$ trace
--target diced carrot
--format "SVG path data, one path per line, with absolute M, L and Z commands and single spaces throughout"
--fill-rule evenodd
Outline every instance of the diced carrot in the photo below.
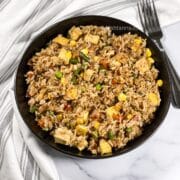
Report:
M 65 104 L 64 109 L 65 110 L 70 111 L 72 108 L 70 104 Z
M 44 119 L 40 119 L 39 121 L 38 119 L 38 124 L 41 128 L 45 128 L 45 123 Z
M 99 62 L 100 66 L 101 65 L 106 69 L 108 69 L 109 65 L 109 61 L 108 63 L 107 59 L 101 59 Z
M 113 119 L 119 121 L 120 123 L 123 119 L 123 115 L 121 114 L 113 114 Z
M 117 79 L 113 78 L 112 80 L 112 84 L 117 84 L 118 83 Z

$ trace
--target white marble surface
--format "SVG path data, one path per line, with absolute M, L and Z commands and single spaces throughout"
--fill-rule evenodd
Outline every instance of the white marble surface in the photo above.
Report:
M 62 154 L 51 149 L 49 153 L 51 154 L 54 160 L 59 173 L 63 180 L 179 180 L 180 178 L 180 110 L 175 109 L 171 106 L 167 116 L 163 123 L 153 136 L 142 145 L 135 150 L 121 156 L 107 159 L 99 160 L 92 160 L 75 158 L 67 157 Z M 180 23 L 178 23 L 165 28 L 164 27 L 164 32 L 165 36 L 164 41 L 166 49 L 171 58 L 174 65 L 180 74 L 180 59 L 179 61 L 180 54 L 179 45 L 180 39 L 180 35 L 179 31 L 180 27 Z

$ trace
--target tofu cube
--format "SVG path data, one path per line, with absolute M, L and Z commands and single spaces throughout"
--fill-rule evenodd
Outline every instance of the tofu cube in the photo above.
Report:
M 93 44 L 98 44 L 100 37 L 97 35 L 87 34 L 84 39 L 86 42 L 89 42 Z
M 66 38 L 61 35 L 60 35 L 53 39 L 53 42 L 55 42 L 59 44 L 64 46 L 68 45 L 69 41 L 70 40 Z
M 142 58 L 136 62 L 135 67 L 138 69 L 141 74 L 143 74 L 150 69 L 150 67 L 149 62 L 144 58 Z
M 82 34 L 82 32 L 80 28 L 78 27 L 73 27 L 69 32 L 70 38 L 73 40 L 77 40 Z
M 83 77 L 85 81 L 90 81 L 92 76 L 94 72 L 93 70 L 89 69 L 88 69 L 84 72 L 84 76 Z
M 77 148 L 81 151 L 85 149 L 88 145 L 88 143 L 86 139 L 81 139 L 77 145 Z
M 65 144 L 66 145 L 70 145 L 71 141 L 71 139 L 73 135 L 71 131 L 64 127 L 65 128 L 60 128 L 56 129 L 53 135 L 55 140 L 55 143 Z

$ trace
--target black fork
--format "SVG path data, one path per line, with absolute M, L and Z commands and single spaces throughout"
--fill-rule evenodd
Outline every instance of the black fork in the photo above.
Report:
M 165 58 L 168 69 L 169 74 L 171 79 L 170 78 L 171 82 L 172 102 L 172 105 L 177 108 L 180 108 L 180 79 L 177 73 L 170 60 L 165 51 L 161 42 L 162 36 L 163 38 L 163 33 L 161 29 L 157 13 L 155 6 L 155 4 L 153 0 L 139 0 L 139 2 L 137 3 L 140 20 L 144 31 L 147 34 L 154 40 L 156 44 L 159 48 Z

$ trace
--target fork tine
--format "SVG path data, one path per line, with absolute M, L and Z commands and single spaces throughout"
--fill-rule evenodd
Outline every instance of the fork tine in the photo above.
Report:
M 155 0 L 151 0 L 153 8 L 153 10 L 154 14 L 153 12 L 156 24 L 156 26 L 159 30 L 160 29 L 160 25 L 157 12 L 154 1 Z
M 145 3 L 143 3 L 145 8 L 145 12 L 144 15 L 147 20 L 146 19 L 147 23 L 148 31 L 151 32 L 153 31 L 153 23 L 152 19 L 151 10 L 150 4 L 148 0 L 144 0 L 143 2 Z
M 160 26 L 156 10 L 154 2 L 154 0 L 146 0 L 148 3 L 147 11 L 149 11 L 149 15 L 148 13 L 149 19 L 148 17 L 150 24 L 150 32 L 153 33 L 160 30 Z
M 140 1 L 137 3 L 138 11 L 140 19 L 143 29 L 143 30 L 146 34 L 145 22 L 144 21 L 144 17 L 142 11 L 142 5 L 141 7 Z
M 154 9 L 152 5 L 153 0 L 147 0 L 148 2 L 149 17 L 151 17 L 149 19 L 151 27 L 151 33 L 155 32 L 157 29 L 157 17 L 155 16 Z
M 150 28 L 149 30 L 149 19 L 147 15 L 147 7 L 145 1 L 146 0 L 140 0 L 140 3 L 142 8 L 142 12 L 144 19 L 144 24 L 147 32 L 149 32 Z
M 138 10 L 140 15 L 141 23 L 143 26 L 144 31 L 149 33 L 153 33 L 159 30 L 160 28 L 160 26 L 156 10 L 154 2 L 154 0 L 140 0 L 138 6 Z

